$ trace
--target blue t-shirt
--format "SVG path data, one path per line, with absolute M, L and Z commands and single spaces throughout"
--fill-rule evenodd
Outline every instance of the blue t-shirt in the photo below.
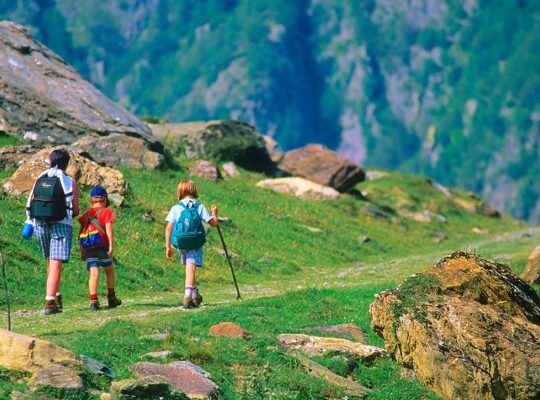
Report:
M 204 205 L 200 203 L 193 199 L 184 199 L 180 202 L 186 206 L 191 202 L 196 204 L 198 216 L 199 215 L 203 221 L 207 222 L 212 219 L 212 215 L 208 211 Z M 174 223 L 178 220 L 183 209 L 180 205 L 176 204 L 171 209 L 166 217 L 166 221 Z

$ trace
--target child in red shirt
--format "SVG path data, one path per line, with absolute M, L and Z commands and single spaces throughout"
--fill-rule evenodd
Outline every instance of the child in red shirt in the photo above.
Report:
M 81 259 L 85 261 L 89 274 L 90 310 L 97 311 L 100 307 L 97 291 L 99 272 L 99 267 L 102 266 L 105 272 L 108 291 L 108 305 L 110 309 L 121 305 L 121 300 L 116 297 L 115 292 L 115 280 L 113 262 L 113 251 L 114 237 L 112 224 L 115 219 L 113 211 L 109 208 L 108 194 L 103 187 L 97 186 L 92 189 L 90 193 L 92 207 L 79 218 L 79 222 L 81 225 L 81 232 L 89 220 L 93 219 L 97 220 L 100 226 L 98 229 L 103 230 L 102 234 L 103 240 L 99 247 L 95 247 L 86 249 L 81 246 Z

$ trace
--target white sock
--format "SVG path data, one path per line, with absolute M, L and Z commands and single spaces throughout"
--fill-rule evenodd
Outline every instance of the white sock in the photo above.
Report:
M 195 286 L 193 286 L 192 289 L 192 296 L 194 296 L 198 294 L 198 288 Z
M 56 300 L 56 297 L 54 296 L 46 296 L 45 299 L 46 301 L 55 300 Z
M 194 287 L 188 286 L 190 287 L 185 287 L 185 294 L 183 295 L 190 297 L 192 296 L 193 288 Z

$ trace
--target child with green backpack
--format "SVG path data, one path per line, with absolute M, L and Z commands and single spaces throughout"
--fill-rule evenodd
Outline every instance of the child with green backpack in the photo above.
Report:
M 210 214 L 204 205 L 196 201 L 198 194 L 195 184 L 190 180 L 180 180 L 177 189 L 177 196 L 178 203 L 172 207 L 166 219 L 165 238 L 166 256 L 169 261 L 173 259 L 172 247 L 176 248 L 182 263 L 186 268 L 185 289 L 182 308 L 187 309 L 198 307 L 201 303 L 203 298 L 198 291 L 196 284 L 195 272 L 197 267 L 203 267 L 203 246 L 205 242 L 205 232 L 202 220 L 215 228 L 218 223 L 218 207 L 212 203 Z

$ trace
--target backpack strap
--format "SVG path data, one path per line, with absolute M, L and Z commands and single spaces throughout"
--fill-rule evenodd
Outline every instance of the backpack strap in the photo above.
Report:
M 102 209 L 99 209 L 93 217 L 90 217 L 87 211 L 85 214 L 87 218 L 85 225 L 86 226 L 87 226 L 91 223 L 89 222 L 93 222 L 96 226 L 102 233 L 106 234 L 106 232 L 103 228 L 101 224 L 99 222 L 97 218 L 100 213 L 101 213 Z

